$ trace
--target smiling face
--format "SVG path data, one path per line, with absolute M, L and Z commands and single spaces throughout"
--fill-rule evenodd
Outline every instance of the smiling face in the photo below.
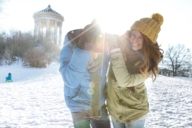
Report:
M 131 31 L 129 35 L 129 42 L 132 49 L 132 50 L 137 51 L 142 49 L 143 47 L 143 39 L 144 41 L 143 37 L 141 33 L 137 31 Z

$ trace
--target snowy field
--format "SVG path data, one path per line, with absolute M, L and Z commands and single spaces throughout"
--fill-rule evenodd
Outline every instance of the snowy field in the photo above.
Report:
M 71 116 L 69 111 L 64 102 L 63 93 L 63 82 L 61 77 L 58 71 L 59 65 L 55 64 L 50 65 L 48 68 L 44 69 L 28 68 L 24 68 L 17 64 L 10 66 L 0 66 L 0 128 L 73 128 Z M 192 128 L 192 79 L 182 78 L 168 78 L 160 75 L 154 83 L 149 79 L 146 82 L 148 90 L 148 94 L 150 105 L 150 112 L 146 120 L 145 128 Z M 5 83 L 4 80 L 8 72 L 12 73 L 14 82 L 10 83 Z

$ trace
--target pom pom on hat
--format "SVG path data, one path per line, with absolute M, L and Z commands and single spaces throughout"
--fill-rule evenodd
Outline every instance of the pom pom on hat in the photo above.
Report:
M 134 23 L 131 27 L 131 30 L 135 30 L 140 32 L 146 36 L 150 39 L 152 43 L 156 43 L 157 41 L 158 33 L 160 32 L 161 26 L 162 25 L 164 20 L 162 15 L 161 15 L 158 13 L 154 13 L 152 16 L 152 18 L 142 18 Z
M 158 13 L 154 13 L 152 16 L 152 19 L 159 23 L 161 26 L 163 23 L 163 16 Z

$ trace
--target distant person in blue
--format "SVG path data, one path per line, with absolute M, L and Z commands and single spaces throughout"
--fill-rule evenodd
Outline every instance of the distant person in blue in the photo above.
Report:
M 12 75 L 9 71 L 7 78 L 6 76 L 6 82 L 12 82 L 13 80 L 12 79 Z
M 97 52 L 98 53 L 102 53 L 103 49 L 102 39 L 101 34 L 100 28 L 93 22 L 81 29 L 72 30 L 68 32 L 65 37 L 64 46 L 60 54 L 60 70 L 62 77 L 64 81 L 64 95 L 66 104 L 70 110 L 73 120 L 74 128 L 110 128 L 110 123 L 104 101 L 102 105 L 102 110 L 98 110 L 99 103 L 98 96 L 94 97 L 95 92 L 94 88 L 100 87 L 99 82 L 101 77 L 95 77 L 96 79 L 94 80 L 94 74 L 100 69 L 94 69 L 94 63 L 94 59 L 99 59 Z M 92 61 L 92 67 L 93 68 L 89 69 L 89 65 Z M 97 116 L 97 112 L 102 114 Z M 95 67 L 99 67 L 97 65 L 95 62 Z M 103 74 L 105 75 L 105 71 Z M 105 76 L 102 77 L 105 78 Z

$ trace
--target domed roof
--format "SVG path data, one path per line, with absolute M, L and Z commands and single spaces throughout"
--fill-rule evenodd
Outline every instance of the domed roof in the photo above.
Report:
M 61 23 L 64 19 L 62 15 L 52 9 L 50 5 L 48 5 L 48 7 L 34 14 L 34 18 L 37 19 L 41 19 L 46 17 L 47 19 L 47 17 L 54 18 L 61 21 Z

